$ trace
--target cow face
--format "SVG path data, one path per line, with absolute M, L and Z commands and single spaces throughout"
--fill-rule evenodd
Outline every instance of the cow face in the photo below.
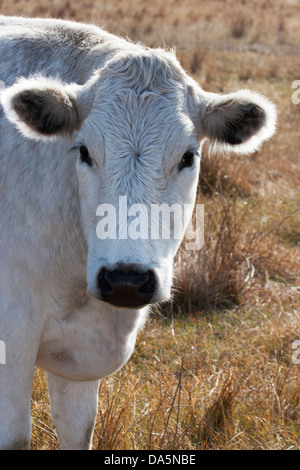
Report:
M 250 153 L 275 132 L 275 108 L 268 100 L 246 90 L 223 96 L 204 92 L 196 83 L 185 74 L 172 54 L 159 50 L 146 50 L 141 48 L 130 53 L 117 54 L 83 86 L 69 85 L 41 77 L 21 81 L 3 93 L 2 102 L 7 115 L 26 136 L 43 139 L 71 136 L 78 178 L 83 226 L 88 246 L 87 274 L 88 290 L 93 296 L 121 308 L 135 308 L 169 299 L 171 290 L 173 260 L 191 216 L 195 199 L 200 163 L 200 150 L 203 139 L 207 137 L 213 146 L 241 153 Z

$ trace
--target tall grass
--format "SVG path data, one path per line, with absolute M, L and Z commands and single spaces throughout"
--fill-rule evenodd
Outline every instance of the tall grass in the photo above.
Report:
M 204 245 L 201 249 L 192 253 L 184 250 L 184 242 L 178 254 L 176 262 L 176 273 L 174 285 L 175 295 L 175 304 L 190 309 L 206 310 L 228 307 L 245 302 L 248 294 L 259 282 L 264 283 L 269 279 L 285 282 L 295 281 L 297 277 L 295 260 L 290 258 L 290 251 L 278 243 L 278 237 L 277 230 L 287 221 L 300 213 L 300 207 L 282 215 L 276 222 L 269 222 L 264 225 L 255 223 L 253 215 L 264 202 L 251 197 L 250 187 L 245 170 L 243 161 L 234 161 L 233 169 L 215 156 L 211 159 L 204 154 L 199 185 L 198 202 L 204 203 L 205 209 L 205 221 L 204 225 L 205 237 Z M 288 233 L 292 240 L 298 240 L 295 230 Z M 234 177 L 239 172 L 239 178 Z

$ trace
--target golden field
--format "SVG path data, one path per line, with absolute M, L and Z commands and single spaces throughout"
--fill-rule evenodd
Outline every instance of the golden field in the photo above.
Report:
M 174 47 L 184 67 L 207 91 L 228 93 L 243 88 L 256 90 L 271 99 L 278 107 L 278 127 L 276 135 L 259 152 L 249 157 L 207 155 L 205 147 L 197 201 L 205 204 L 205 245 L 198 253 L 180 251 L 178 256 L 173 304 L 155 310 L 138 338 L 135 352 L 128 364 L 117 374 L 101 382 L 99 393 L 99 410 L 94 438 L 94 449 L 187 449 L 300 449 L 300 365 L 292 362 L 293 342 L 300 339 L 300 132 L 300 106 L 292 103 L 293 81 L 300 80 L 300 2 L 296 0 L 163 0 L 134 0 L 70 1 L 0 0 L 1 14 L 61 18 L 94 23 L 116 34 L 126 36 L 150 46 Z M 32 398 L 33 422 L 32 449 L 55 449 L 59 446 L 51 420 L 45 375 L 37 369 Z

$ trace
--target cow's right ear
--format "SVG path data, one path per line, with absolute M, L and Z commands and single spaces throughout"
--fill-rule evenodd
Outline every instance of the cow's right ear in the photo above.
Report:
M 201 137 L 207 137 L 212 148 L 218 150 L 234 152 L 240 154 L 249 154 L 259 149 L 262 143 L 270 138 L 274 134 L 276 126 L 276 109 L 275 105 L 263 96 L 257 93 L 247 90 L 240 90 L 240 91 L 226 95 L 202 92 L 202 100 L 199 106 L 200 110 L 200 124 L 199 128 Z
M 38 76 L 27 79 L 20 79 L 17 83 L 10 87 L 1 91 L 1 103 L 8 119 L 15 124 L 24 135 L 31 138 L 40 139 L 52 139 L 61 136 L 70 136 L 80 127 L 81 123 L 80 117 L 77 106 L 77 92 L 81 87 L 74 84 L 68 85 L 64 85 L 58 80 Z

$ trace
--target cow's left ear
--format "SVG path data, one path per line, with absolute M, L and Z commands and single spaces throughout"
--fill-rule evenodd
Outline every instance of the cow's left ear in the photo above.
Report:
M 221 95 L 210 93 L 205 93 L 200 104 L 200 132 L 203 137 L 207 137 L 211 143 L 213 147 L 242 154 L 253 152 L 258 149 L 263 142 L 268 139 L 274 134 L 276 125 L 276 108 L 274 104 L 259 94 L 246 90 L 242 90 L 238 92 L 226 95 Z
M 37 139 L 52 139 L 61 135 L 66 136 L 71 136 L 81 125 L 79 113 L 77 107 L 77 94 L 79 87 L 76 85 L 64 85 L 58 80 L 50 79 L 39 76 L 27 79 L 20 79 L 17 83 L 10 87 L 1 91 L 1 104 L 3 105 L 4 111 L 9 120 L 15 124 L 25 136 Z

